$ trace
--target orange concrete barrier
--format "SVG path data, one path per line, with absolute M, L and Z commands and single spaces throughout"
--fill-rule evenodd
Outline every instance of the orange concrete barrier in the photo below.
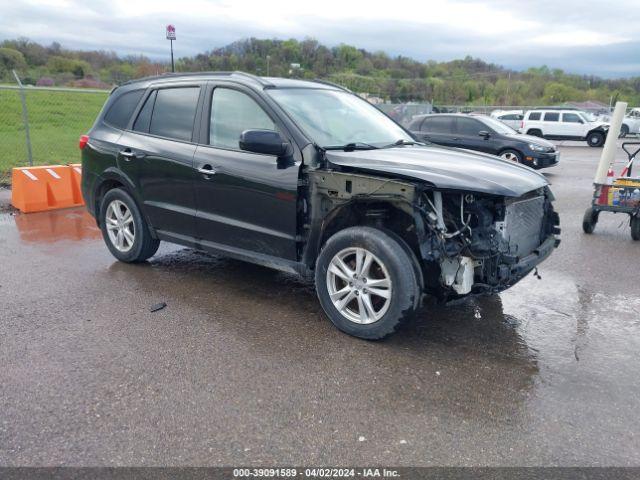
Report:
M 78 206 L 83 204 L 81 195 L 79 191 L 79 183 L 76 192 L 73 175 L 78 173 L 73 167 L 66 165 L 14 168 L 12 172 L 12 205 L 24 213 L 36 212 Z
M 82 171 L 81 168 L 81 164 L 70 164 L 68 165 L 71 169 L 72 175 L 72 191 L 74 202 L 79 205 L 84 205 L 84 202 L 81 191 L 81 175 Z

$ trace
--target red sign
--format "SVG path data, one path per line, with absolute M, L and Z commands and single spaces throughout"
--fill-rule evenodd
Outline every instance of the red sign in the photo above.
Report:
M 166 28 L 166 39 L 172 40 L 176 40 L 176 33 L 175 28 L 173 25 L 169 24 Z

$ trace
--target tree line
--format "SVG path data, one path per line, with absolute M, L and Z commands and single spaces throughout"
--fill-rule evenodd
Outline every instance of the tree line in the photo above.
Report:
M 241 70 L 252 74 L 310 79 L 321 78 L 343 85 L 356 92 L 393 102 L 426 101 L 441 105 L 549 105 L 572 101 L 598 100 L 608 105 L 611 100 L 624 100 L 635 106 L 640 104 L 640 78 L 606 79 L 593 75 L 577 75 L 544 66 L 516 71 L 472 57 L 445 62 L 428 61 L 422 62 L 403 56 L 391 56 L 381 51 L 373 52 L 344 44 L 329 48 L 313 39 L 297 40 L 258 39 L 252 38 L 234 42 L 224 47 L 177 59 L 176 71 Z M 0 82 L 12 82 L 11 70 L 16 69 L 27 84 L 106 88 L 135 78 L 163 73 L 171 69 L 167 62 L 154 61 L 145 56 L 120 56 L 111 51 L 85 51 L 68 49 L 55 42 L 48 46 L 21 38 L 0 42 Z

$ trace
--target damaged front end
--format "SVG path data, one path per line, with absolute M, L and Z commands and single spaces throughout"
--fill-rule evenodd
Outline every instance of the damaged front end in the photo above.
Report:
M 559 217 L 552 207 L 553 196 L 548 187 L 543 187 L 515 198 L 463 192 L 441 191 L 424 189 L 417 195 L 415 219 L 418 226 L 420 251 L 426 269 L 432 271 L 424 277 L 432 281 L 426 285 L 444 300 L 472 293 L 495 293 L 512 286 L 525 276 L 547 257 L 559 243 Z
M 404 239 L 419 259 L 425 292 L 445 301 L 471 294 L 499 292 L 515 284 L 549 256 L 559 242 L 559 217 L 552 207 L 553 195 L 547 186 L 541 187 L 517 197 L 453 190 L 439 190 L 428 184 L 372 176 L 360 173 L 316 170 L 308 173 L 310 181 L 308 185 L 311 210 L 305 214 L 307 229 L 316 234 L 315 242 L 309 242 L 320 247 L 322 235 L 327 239 L 333 232 L 350 225 L 369 225 L 392 231 Z M 314 259 L 311 249 L 307 249 L 308 264 Z

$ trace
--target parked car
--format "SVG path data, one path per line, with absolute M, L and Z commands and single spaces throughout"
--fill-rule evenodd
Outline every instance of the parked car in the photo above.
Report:
M 498 120 L 507 125 L 517 131 L 521 126 L 524 115 L 522 110 L 512 110 L 504 111 L 500 110 L 496 110 L 491 112 L 490 117 Z
M 559 153 L 553 144 L 541 138 L 520 134 L 508 126 L 493 118 L 482 115 L 471 116 L 462 114 L 439 114 L 435 115 L 424 115 L 414 119 L 409 127 L 413 135 L 420 139 L 441 145 L 479 151 L 495 155 L 514 162 L 521 163 L 536 169 L 544 168 L 556 165 L 559 160 Z
M 624 117 L 619 137 L 625 137 L 629 134 L 640 134 L 640 108 L 632 108 L 629 114 Z
M 590 147 L 600 147 L 604 144 L 609 127 L 608 123 L 590 120 L 586 114 L 577 110 L 565 110 L 557 109 L 538 109 L 527 111 L 521 125 L 520 132 L 535 136 L 558 140 L 585 140 Z
M 497 293 L 515 284 L 552 253 L 559 242 L 559 218 L 552 205 L 553 196 L 544 177 L 529 168 L 476 153 L 421 144 L 384 113 L 345 89 L 331 84 L 288 79 L 267 79 L 241 73 L 201 73 L 154 77 L 133 81 L 114 89 L 88 135 L 81 137 L 82 190 L 88 211 L 95 217 L 107 246 L 117 260 L 139 263 L 153 256 L 162 240 L 263 265 L 315 280 L 317 295 L 326 314 L 341 331 L 365 339 L 379 339 L 387 336 L 412 317 L 426 294 L 444 301 L 478 293 Z

